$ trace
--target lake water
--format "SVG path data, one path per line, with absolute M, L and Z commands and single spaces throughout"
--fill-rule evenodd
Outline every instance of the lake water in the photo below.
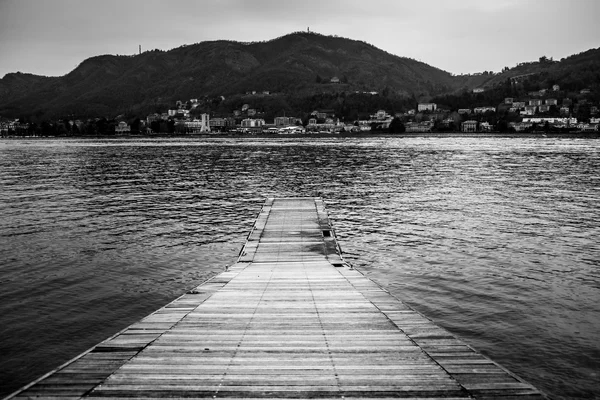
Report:
M 6 395 L 158 308 L 233 263 L 266 197 L 323 196 L 347 261 L 388 290 L 505 367 L 557 399 L 600 397 L 600 141 L 591 139 L 513 138 L 443 138 L 286 139 L 0 140 L 0 394 Z

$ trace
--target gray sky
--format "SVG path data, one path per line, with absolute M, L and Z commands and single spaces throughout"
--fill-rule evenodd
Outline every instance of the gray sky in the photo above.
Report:
M 365 41 L 392 54 L 413 58 L 456 74 L 488 70 L 499 71 L 505 66 L 513 67 L 519 62 L 536 60 L 543 55 L 557 59 L 600 46 L 600 0 L 360 0 L 179 0 L 175 1 L 149 0 L 0 0 L 0 76 L 17 71 L 50 76 L 59 76 L 68 73 L 87 57 L 103 54 L 136 54 L 140 45 L 146 50 L 157 48 L 167 50 L 185 44 L 221 39 L 248 41 L 268 40 L 310 27 L 311 31 Z

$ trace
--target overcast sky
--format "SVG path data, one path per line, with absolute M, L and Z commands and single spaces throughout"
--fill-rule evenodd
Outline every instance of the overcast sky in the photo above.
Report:
M 600 46 L 600 0 L 292 0 L 180 0 L 176 1 L 148 0 L 0 0 L 0 76 L 17 71 L 52 76 L 66 75 L 87 57 L 103 54 L 136 54 L 140 44 L 144 50 L 157 48 L 167 50 L 187 44 L 220 39 L 243 41 L 267 40 L 310 27 L 311 31 L 365 41 L 390 53 L 413 58 L 456 74 L 486 71 L 499 71 L 506 66 L 513 67 L 519 62 L 536 60 L 543 55 L 557 59 Z

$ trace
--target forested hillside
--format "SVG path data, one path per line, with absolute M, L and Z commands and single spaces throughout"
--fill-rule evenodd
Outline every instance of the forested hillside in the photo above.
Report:
M 247 43 L 228 41 L 214 41 L 187 45 L 168 51 L 149 51 L 133 56 L 102 55 L 85 60 L 74 70 L 62 77 L 46 77 L 19 73 L 7 74 L 0 82 L 0 116 L 38 121 L 60 118 L 113 117 L 118 115 L 143 116 L 155 112 L 163 112 L 172 107 L 177 100 L 204 99 L 202 110 L 213 112 L 228 112 L 249 101 L 268 114 L 286 112 L 297 114 L 316 108 L 334 109 L 339 116 L 354 117 L 379 107 L 392 112 L 415 107 L 417 101 L 434 101 L 454 109 L 482 105 L 496 104 L 504 98 L 525 96 L 528 92 L 560 85 L 563 97 L 587 87 L 597 96 L 600 92 L 600 49 L 595 49 L 557 61 L 543 57 L 537 62 L 523 63 L 499 73 L 486 72 L 481 74 L 456 76 L 418 61 L 389 54 L 367 43 L 349 39 L 306 32 L 297 32 L 267 42 Z M 472 89 L 478 87 L 485 88 L 483 93 L 473 94 Z
M 563 99 L 568 98 L 576 99 L 581 96 L 581 91 L 588 88 L 590 92 L 585 95 L 587 101 L 593 103 L 600 103 L 600 49 L 593 49 L 582 53 L 571 56 L 560 61 L 554 61 L 542 56 L 538 62 L 523 63 L 512 69 L 507 70 L 500 74 L 490 76 L 483 87 L 485 90 L 481 93 L 473 93 L 472 87 L 464 87 L 459 91 L 455 93 L 434 96 L 432 101 L 449 108 L 454 109 L 467 108 L 481 106 L 496 106 L 502 103 L 506 97 L 517 99 L 526 99 L 532 97 L 530 93 L 545 91 L 544 97 L 556 98 L 561 104 Z M 554 85 L 558 85 L 558 90 L 553 90 Z
M 295 104 L 318 94 L 364 92 L 378 92 L 394 98 L 427 97 L 453 90 L 454 79 L 449 73 L 414 60 L 389 54 L 364 42 L 312 33 L 299 32 L 266 42 L 246 43 L 227 41 L 204 42 L 180 47 L 169 51 L 150 51 L 134 56 L 98 56 L 85 60 L 74 70 L 63 77 L 47 78 L 21 74 L 9 74 L 0 81 L 0 115 L 31 115 L 41 118 L 53 118 L 71 115 L 80 117 L 125 114 L 143 114 L 171 106 L 176 100 L 219 96 L 230 97 L 256 91 L 283 95 L 286 101 Z

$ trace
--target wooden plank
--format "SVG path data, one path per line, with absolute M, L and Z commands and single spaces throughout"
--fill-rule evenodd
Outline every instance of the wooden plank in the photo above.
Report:
M 536 398 L 540 392 L 480 354 L 450 333 L 397 299 L 344 262 L 322 200 L 313 198 L 267 199 L 258 216 L 236 263 L 225 271 L 100 344 L 86 354 L 15 394 L 14 398 L 42 397 L 129 398 L 307 398 L 430 398 L 493 398 L 498 396 Z

